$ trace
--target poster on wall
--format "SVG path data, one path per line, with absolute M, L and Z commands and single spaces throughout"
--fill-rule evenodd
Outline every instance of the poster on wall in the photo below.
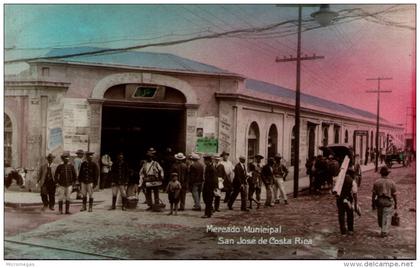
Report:
M 86 99 L 64 99 L 63 118 L 63 136 L 64 150 L 74 152 L 80 149 L 84 150 L 88 150 L 89 145 L 89 128 L 90 116 L 89 105 Z
M 196 148 L 196 152 L 202 153 L 215 154 L 218 152 L 218 140 L 214 138 L 199 138 L 197 139 Z
M 56 108 L 51 108 L 48 112 L 47 118 L 48 136 L 48 151 L 52 152 L 58 148 L 63 145 L 63 131 L 62 127 L 63 121 L 62 122 L 63 115 L 63 111 L 61 107 L 54 107 Z

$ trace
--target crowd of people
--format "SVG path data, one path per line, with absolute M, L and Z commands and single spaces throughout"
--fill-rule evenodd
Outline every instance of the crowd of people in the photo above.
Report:
M 116 210 L 118 194 L 121 196 L 122 210 L 126 210 L 132 197 L 134 202 L 138 202 L 139 194 L 144 194 L 149 211 L 161 211 L 165 206 L 160 196 L 162 191 L 168 193 L 169 215 L 177 215 L 179 211 L 185 211 L 187 193 L 191 191 L 193 202 L 192 211 L 202 211 L 201 198 L 204 204 L 204 218 L 208 218 L 220 210 L 220 204 L 223 199 L 229 210 L 233 210 L 233 205 L 239 195 L 241 200 L 241 211 L 248 211 L 252 208 L 269 207 L 282 203 L 288 204 L 284 183 L 289 171 L 283 163 L 281 155 L 277 154 L 262 164 L 263 156 L 257 153 L 250 162 L 243 156 L 239 156 L 239 161 L 235 166 L 229 159 L 229 153 L 223 152 L 219 155 L 206 154 L 202 156 L 192 152 L 188 157 L 181 153 L 168 155 L 159 161 L 155 149 L 151 148 L 146 152 L 146 159 L 140 163 L 137 171 L 129 166 L 122 153 L 118 153 L 114 161 L 106 154 L 101 157 L 101 171 L 93 159 L 94 152 L 77 151 L 77 157 L 70 161 L 70 152 L 64 152 L 61 156 L 62 163 L 58 165 L 54 163 L 55 155 L 47 154 L 46 163 L 39 168 L 38 179 L 43 206 L 42 210 L 54 210 L 56 192 L 58 196 L 59 214 L 70 214 L 70 196 L 76 187 L 82 201 L 81 211 L 92 212 L 94 190 L 98 184 L 99 188 L 110 186 L 112 190 L 112 202 L 110 210 Z M 352 234 L 354 230 L 354 213 L 360 213 L 357 200 L 357 193 L 361 183 L 361 170 L 359 155 L 351 156 L 350 163 L 343 181 L 343 186 L 336 199 L 341 234 Z M 396 188 L 395 183 L 387 177 L 390 172 L 384 165 L 380 170 L 381 178 L 375 182 L 372 191 L 372 209 L 378 210 L 378 224 L 381 228 L 381 236 L 386 237 L 389 229 L 390 218 L 397 207 Z M 339 174 L 341 159 L 336 159 L 332 153 L 327 158 L 320 155 L 305 164 L 310 178 L 310 191 L 320 194 L 322 188 L 333 188 L 333 178 Z M 264 186 L 266 195 L 264 204 L 261 203 L 261 194 Z
M 58 196 L 58 206 L 60 214 L 70 214 L 70 196 L 72 192 L 77 192 L 77 197 L 82 200 L 82 211 L 92 212 L 94 189 L 112 187 L 112 201 L 110 210 L 116 210 L 118 194 L 121 198 L 121 210 L 126 210 L 131 202 L 138 202 L 139 195 L 143 193 L 149 211 L 161 211 L 165 206 L 160 195 L 162 191 L 167 193 L 170 207 L 169 215 L 177 215 L 178 211 L 186 210 L 186 201 L 187 191 L 192 193 L 193 204 L 192 211 L 202 211 L 201 199 L 204 203 L 204 217 L 211 217 L 213 213 L 220 211 L 220 202 L 226 203 L 228 210 L 233 210 L 233 205 L 240 194 L 242 211 L 249 211 L 254 205 L 258 210 L 261 206 L 261 191 L 264 186 L 266 191 L 265 207 L 271 207 L 282 202 L 288 204 L 284 184 L 288 171 L 282 161 L 282 157 L 278 154 L 268 159 L 266 165 L 261 164 L 264 156 L 257 154 L 249 164 L 244 156 L 239 156 L 239 161 L 235 166 L 229 159 L 229 153 L 223 152 L 219 155 L 206 154 L 202 156 L 192 152 L 188 157 L 181 153 L 169 155 L 172 151 L 168 148 L 166 156 L 158 159 L 156 149 L 150 148 L 146 154 L 146 159 L 140 162 L 137 169 L 129 166 L 122 152 L 117 154 L 114 160 L 107 153 L 100 158 L 100 167 L 92 160 L 94 153 L 77 150 L 75 158 L 71 159 L 69 152 L 64 152 L 61 156 L 62 163 L 58 165 L 54 162 L 55 156 L 50 153 L 46 158 L 47 162 L 40 167 L 37 180 L 41 193 L 44 212 L 47 208 L 54 211 L 56 191 Z

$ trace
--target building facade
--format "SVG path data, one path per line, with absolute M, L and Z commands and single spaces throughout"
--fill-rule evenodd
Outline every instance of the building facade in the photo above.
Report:
M 169 146 L 173 151 L 211 153 L 229 152 L 234 162 L 243 154 L 250 160 L 258 153 L 267 157 L 280 153 L 291 167 L 293 161 L 294 91 L 263 82 L 254 80 L 207 65 L 168 54 L 137 52 L 122 52 L 113 54 L 76 56 L 58 59 L 52 58 L 28 62 L 30 69 L 16 76 L 5 78 L 5 162 L 15 167 L 24 167 L 32 171 L 40 164 L 48 153 L 59 155 L 64 151 L 74 152 L 79 149 L 94 151 L 97 158 L 106 153 L 112 156 L 123 151 L 132 165 L 138 164 L 150 146 L 162 153 Z M 335 143 L 345 143 L 353 146 L 362 159 L 367 148 L 375 147 L 376 116 L 367 112 L 304 94 L 302 100 L 300 144 L 300 162 L 305 163 L 306 159 L 320 153 L 319 146 Z M 380 136 L 380 148 L 385 148 L 390 137 L 397 139 L 403 132 L 402 128 L 381 119 Z M 69 54 L 69 51 L 54 51 L 49 55 Z M 303 163 L 300 172 L 305 173 Z

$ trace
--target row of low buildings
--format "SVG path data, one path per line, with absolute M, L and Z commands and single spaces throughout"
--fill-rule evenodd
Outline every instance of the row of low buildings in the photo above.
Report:
M 7 76 L 5 82 L 5 161 L 16 167 L 24 167 L 30 170 L 39 165 L 49 152 L 59 156 L 63 150 L 74 152 L 78 149 L 94 151 L 97 156 L 107 153 L 112 156 L 121 151 L 125 153 L 127 159 L 134 165 L 142 158 L 148 147 L 153 147 L 161 152 L 170 147 L 175 152 L 181 151 L 187 153 L 194 151 L 212 153 L 229 152 L 234 162 L 242 154 L 250 159 L 258 153 L 268 157 L 280 152 L 293 170 L 294 113 L 295 91 L 252 79 L 211 66 L 169 54 L 130 51 L 116 53 L 84 55 L 61 58 L 38 59 L 29 62 L 29 69 L 16 76 Z M 319 153 L 318 146 L 336 143 L 345 143 L 353 146 L 363 160 L 367 148 L 375 147 L 376 115 L 362 110 L 317 97 L 303 94 L 301 100 L 300 162 L 305 163 L 306 159 Z M 398 144 L 403 140 L 403 128 L 381 119 L 379 141 L 381 149 L 391 143 Z M 50 51 L 49 56 L 64 55 L 92 51 L 96 48 L 83 47 L 70 49 L 57 49 Z M 300 173 L 305 174 L 305 165 L 300 165 Z

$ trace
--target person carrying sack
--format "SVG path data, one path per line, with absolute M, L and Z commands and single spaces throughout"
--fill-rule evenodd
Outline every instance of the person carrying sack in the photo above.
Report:
M 146 157 L 147 155 L 147 160 L 143 164 L 140 170 L 139 174 L 140 178 L 139 185 L 145 184 L 144 185 L 146 188 L 146 201 L 148 206 L 149 206 L 147 210 L 152 210 L 154 206 L 159 205 L 160 201 L 159 196 L 159 189 L 163 183 L 164 172 L 162 168 L 157 161 L 153 160 L 155 156 L 156 152 L 152 147 L 147 152 Z M 154 196 L 154 203 L 153 205 L 152 198 L 152 191 Z
M 397 200 L 396 193 L 397 191 L 395 183 L 390 179 L 387 178 L 390 172 L 386 166 L 382 166 L 380 170 L 381 178 L 375 181 L 372 192 L 372 208 L 373 210 L 377 209 L 378 224 L 381 229 L 381 237 L 387 237 L 388 235 L 389 227 L 391 223 L 391 218 L 394 213 L 394 209 L 397 210 Z

